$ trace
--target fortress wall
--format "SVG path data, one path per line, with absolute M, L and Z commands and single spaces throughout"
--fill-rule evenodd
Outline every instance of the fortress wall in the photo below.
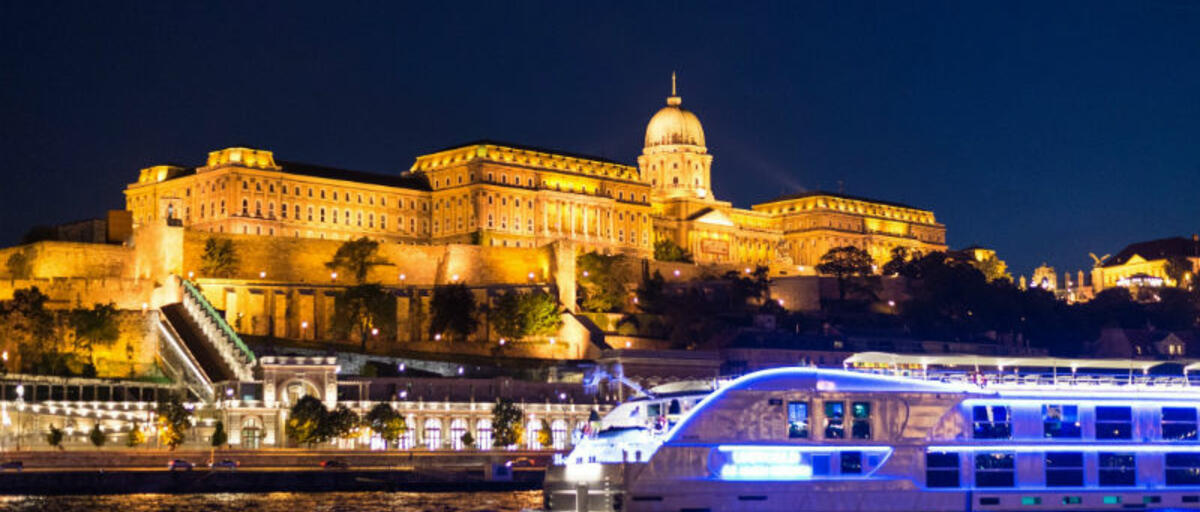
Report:
M 34 243 L 0 249 L 0 279 L 62 278 L 73 278 L 132 277 L 134 253 L 133 248 L 116 245 L 54 241 L 43 241 Z
M 155 282 L 148 280 L 113 278 L 42 278 L 40 279 L 18 279 L 0 280 L 0 301 L 10 300 L 16 290 L 36 287 L 50 298 L 47 307 L 54 309 L 73 308 L 80 304 L 88 307 L 97 303 L 114 303 L 118 309 L 133 310 L 140 310 L 143 304 L 149 302 L 151 293 L 155 287 Z
M 431 285 L 451 282 L 452 276 L 457 275 L 460 282 L 471 284 L 522 284 L 530 282 L 527 274 L 534 272 L 536 281 L 543 282 L 551 278 L 551 248 L 514 248 L 465 245 L 422 246 L 380 243 L 378 255 L 389 264 L 374 267 L 368 276 L 368 281 L 392 285 Z M 182 275 L 193 272 L 195 277 L 202 277 L 201 267 L 205 244 L 209 238 L 232 240 L 238 264 L 234 279 L 258 279 L 263 271 L 267 280 L 293 283 L 340 284 L 349 283 L 353 276 L 339 275 L 335 281 L 326 265 L 345 241 L 210 233 L 186 230 L 183 238 Z

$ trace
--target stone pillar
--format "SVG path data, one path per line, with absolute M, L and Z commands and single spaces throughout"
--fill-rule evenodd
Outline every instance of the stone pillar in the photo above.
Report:
M 576 311 L 576 255 L 575 244 L 569 241 L 559 240 L 554 243 L 552 247 L 554 257 L 553 276 L 558 293 L 559 300 L 565 310 L 571 312 Z

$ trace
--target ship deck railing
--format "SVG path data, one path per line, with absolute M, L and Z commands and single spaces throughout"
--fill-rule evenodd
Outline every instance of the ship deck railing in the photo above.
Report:
M 984 388 L 994 387 L 1015 388 L 1055 388 L 1070 387 L 1087 388 L 1110 387 L 1174 388 L 1184 389 L 1191 388 L 1200 388 L 1200 375 L 1157 375 L 1145 374 L 1140 371 L 1117 373 L 1085 373 L 1060 372 L 1010 373 L 937 370 L 898 370 L 875 369 L 871 370 L 856 370 L 874 374 L 900 376 L 935 381 L 952 384 L 977 385 Z

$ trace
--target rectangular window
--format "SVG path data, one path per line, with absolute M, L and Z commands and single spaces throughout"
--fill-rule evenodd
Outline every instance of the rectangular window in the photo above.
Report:
M 825 421 L 825 430 L 824 437 L 827 439 L 844 439 L 844 414 L 845 402 L 837 401 L 828 401 L 824 403 Z
M 975 487 L 1013 487 L 1015 482 L 1014 473 L 1014 453 L 1008 452 L 993 452 L 989 453 L 979 453 L 975 455 Z
M 1136 486 L 1136 463 L 1134 454 L 1128 453 L 1098 453 L 1098 460 L 1099 486 Z
M 1165 477 L 1167 485 L 1196 485 L 1200 484 L 1200 453 L 1165 453 Z
M 974 439 L 1011 439 L 1011 420 L 1009 408 L 1005 406 L 994 405 L 986 406 L 973 406 L 973 423 Z
M 1163 407 L 1161 424 L 1163 440 L 1182 440 L 1193 441 L 1197 440 L 1197 413 L 1195 407 Z
M 1045 454 L 1046 487 L 1081 487 L 1084 483 L 1084 473 L 1083 454 L 1079 452 L 1049 452 Z
M 787 411 L 788 413 L 788 438 L 809 438 L 809 415 L 807 402 L 789 402 Z
M 926 453 L 926 486 L 932 488 L 955 488 L 960 486 L 960 458 L 958 453 L 934 452 Z
M 871 425 L 870 420 L 871 404 L 868 402 L 853 402 L 851 407 L 852 411 L 852 438 L 857 439 L 871 439 Z
M 1131 408 L 1127 406 L 1097 406 L 1095 410 L 1096 414 L 1096 439 L 1132 439 L 1132 421 Z
M 842 475 L 850 475 L 861 474 L 863 469 L 862 464 L 862 453 L 858 451 L 840 452 L 841 472 Z
M 1078 419 L 1078 406 L 1072 405 L 1048 404 L 1042 406 L 1042 410 L 1045 438 L 1080 438 L 1082 433 Z

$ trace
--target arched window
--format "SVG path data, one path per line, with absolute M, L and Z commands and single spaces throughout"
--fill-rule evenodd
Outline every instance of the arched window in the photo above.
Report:
M 535 419 L 530 419 L 526 429 L 526 443 L 528 449 L 536 450 L 542 448 L 539 439 L 539 434 L 541 430 L 541 420 Z
M 261 419 L 256 416 L 249 416 L 244 418 L 242 428 L 240 434 L 240 443 L 243 449 L 256 449 L 260 448 L 262 437 L 263 425 Z
M 405 429 L 399 440 L 399 448 L 403 450 L 410 450 L 415 446 L 414 441 L 415 420 L 412 416 L 406 417 L 406 424 L 410 427 Z
M 467 426 L 465 420 L 460 418 L 452 421 L 450 428 L 450 438 L 451 444 L 454 450 L 462 450 L 464 447 L 462 440 L 463 435 L 467 432 Z
M 436 450 L 440 448 L 442 443 L 441 432 L 441 423 L 439 419 L 430 418 L 426 420 L 424 427 L 424 437 L 426 447 L 430 450 Z
M 336 224 L 338 221 L 338 209 L 335 208 L 331 210 L 331 215 L 332 223 Z
M 561 419 L 558 419 L 553 422 L 551 426 L 552 440 L 552 445 L 555 450 L 564 450 L 567 442 L 567 434 L 568 427 L 567 422 Z
M 679 180 L 678 176 L 674 176 L 676 177 L 673 177 L 673 183 L 674 185 L 678 185 L 679 184 Z
M 477 421 L 475 437 L 476 441 L 476 446 L 481 450 L 489 450 L 493 448 L 492 431 L 491 419 L 481 419 Z
M 241 212 L 243 216 L 248 216 L 248 200 L 244 199 L 242 201 L 242 210 Z

